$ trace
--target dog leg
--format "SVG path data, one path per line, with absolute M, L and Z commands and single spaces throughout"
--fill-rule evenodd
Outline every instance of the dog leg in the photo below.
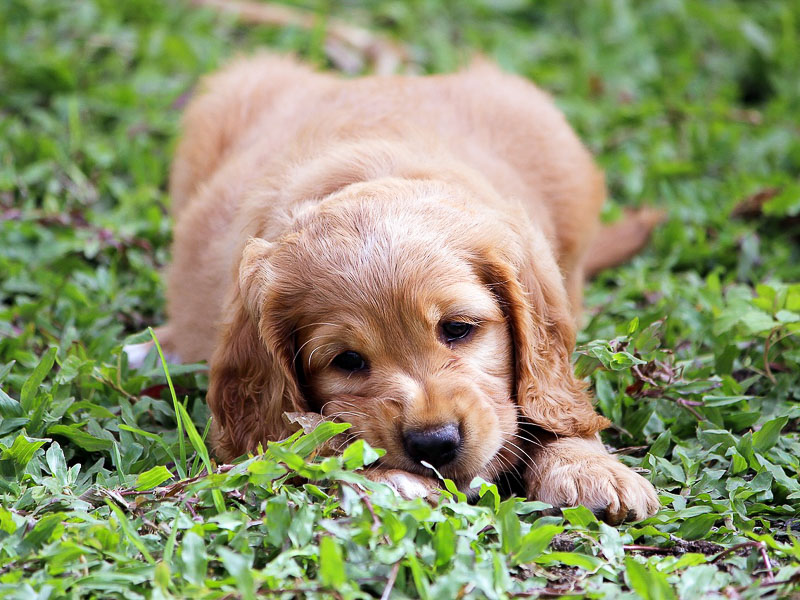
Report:
M 660 502 L 651 483 L 607 453 L 599 439 L 575 438 L 554 438 L 544 441 L 532 454 L 532 465 L 526 470 L 525 484 L 528 498 L 550 503 L 556 508 L 583 505 L 611 524 L 618 524 L 624 521 L 637 521 L 652 516 L 660 507 Z
M 583 270 L 585 277 L 590 278 L 603 269 L 618 265 L 627 261 L 640 251 L 647 242 L 654 228 L 665 220 L 666 215 L 663 211 L 650 207 L 634 210 L 627 210 L 622 219 L 615 223 L 601 227 L 587 252 Z

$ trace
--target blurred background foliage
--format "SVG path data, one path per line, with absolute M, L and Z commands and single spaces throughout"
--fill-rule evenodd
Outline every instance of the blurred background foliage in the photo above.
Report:
M 591 0 L 511 0 L 307 2 L 296 8 L 314 16 L 311 27 L 252 26 L 214 10 L 159 0 L 6 0 L 0 8 L 0 527 L 0 591 L 12 597 L 141 597 L 253 595 L 259 588 L 307 589 L 306 594 L 380 595 L 391 579 L 395 596 L 492 597 L 562 593 L 600 597 L 759 597 L 797 593 L 798 569 L 800 343 L 800 4 L 790 0 Z M 615 422 L 604 438 L 659 487 L 665 510 L 645 523 L 614 530 L 579 512 L 546 518 L 530 503 L 496 500 L 490 488 L 476 508 L 448 500 L 439 508 L 410 507 L 376 491 L 377 526 L 359 497 L 345 492 L 348 469 L 372 459 L 367 449 L 348 461 L 319 467 L 310 452 L 278 449 L 240 469 L 187 481 L 203 472 L 203 446 L 180 425 L 162 371 L 154 360 L 132 373 L 118 352 L 125 338 L 163 320 L 162 268 L 169 260 L 170 229 L 166 180 L 181 111 L 199 77 L 236 54 L 263 47 L 296 53 L 323 69 L 342 67 L 326 40 L 333 18 L 401 43 L 417 73 L 454 71 L 480 52 L 550 91 L 605 169 L 611 197 L 603 218 L 613 222 L 626 206 L 655 205 L 669 215 L 646 251 L 625 266 L 603 273 L 586 289 L 586 321 L 575 365 L 594 385 L 599 409 Z M 176 389 L 201 436 L 209 418 L 203 400 L 207 382 L 201 365 L 172 367 Z M 288 477 L 298 473 L 321 480 L 328 492 Z M 371 69 L 365 59 L 348 74 Z

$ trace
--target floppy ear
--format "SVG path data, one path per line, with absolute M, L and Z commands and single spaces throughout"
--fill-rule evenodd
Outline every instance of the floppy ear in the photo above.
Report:
M 488 284 L 501 303 L 511 328 L 515 357 L 516 394 L 521 413 L 533 424 L 557 435 L 589 437 L 609 425 L 609 421 L 595 412 L 584 383 L 575 377 L 570 360 L 575 341 L 575 325 L 568 308 L 568 299 L 557 265 L 541 234 L 526 232 L 518 238 L 524 240 L 526 247 L 515 252 L 515 256 L 502 256 L 495 250 L 490 251 L 482 266 Z
M 301 410 L 302 402 L 292 363 L 293 353 L 290 337 L 291 331 L 284 331 L 272 320 L 269 289 L 271 274 L 268 260 L 273 246 L 264 240 L 251 238 L 243 250 L 238 273 L 238 282 L 228 303 L 218 343 L 210 362 L 210 380 L 207 400 L 214 418 L 213 440 L 217 455 L 222 460 L 229 461 L 247 452 L 256 450 L 258 444 L 281 439 L 288 435 L 282 417 L 283 412 Z

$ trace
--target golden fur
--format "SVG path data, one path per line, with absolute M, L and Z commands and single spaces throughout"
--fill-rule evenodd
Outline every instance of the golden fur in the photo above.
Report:
M 439 469 L 463 488 L 478 474 L 489 480 L 505 470 L 522 473 L 528 495 L 560 506 L 582 503 L 616 521 L 653 515 L 659 504 L 651 484 L 608 455 L 596 436 L 609 422 L 595 413 L 583 382 L 575 379 L 570 363 L 585 267 L 605 194 L 603 176 L 549 97 L 530 83 L 481 62 L 458 74 L 427 77 L 376 77 L 347 80 L 316 73 L 292 59 L 261 55 L 239 60 L 207 79 L 188 109 L 172 172 L 171 189 L 176 227 L 167 294 L 169 323 L 159 331 L 166 350 L 183 361 L 210 361 L 208 401 L 214 417 L 214 445 L 219 458 L 229 460 L 286 435 L 282 412 L 313 411 L 352 423 L 354 433 L 388 452 L 370 475 L 409 495 L 429 494 L 437 485 L 430 471 L 404 451 L 408 433 L 456 423 L 462 436 L 456 458 Z M 367 358 L 368 367 L 347 373 L 331 362 L 347 350 Z M 442 323 L 453 321 L 474 326 L 469 336 L 452 342 L 442 338 Z

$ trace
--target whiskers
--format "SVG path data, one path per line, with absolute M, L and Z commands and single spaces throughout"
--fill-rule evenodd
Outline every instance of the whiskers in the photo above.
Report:
M 318 335 L 320 336 L 315 336 L 311 338 L 305 342 L 298 348 L 293 357 L 293 362 L 297 360 L 298 357 L 301 353 L 304 347 L 315 340 L 321 339 L 325 337 L 326 336 Z
M 328 326 L 336 328 L 341 328 L 343 325 L 329 322 L 316 322 L 296 327 L 293 331 L 293 335 L 304 329 L 311 327 Z M 295 362 L 305 346 L 314 341 L 325 338 L 325 335 L 318 335 L 312 337 L 302 344 L 295 353 L 292 361 Z M 323 348 L 336 345 L 336 342 L 328 342 L 313 349 L 309 355 L 307 363 L 310 370 L 311 365 L 311 360 L 315 352 Z
M 362 437 L 365 432 L 363 428 L 356 425 L 353 421 L 359 421 L 362 423 L 368 421 L 368 415 L 358 409 L 357 404 L 340 399 L 335 399 L 327 402 L 320 407 L 320 413 L 326 421 L 350 423 L 352 427 L 345 432 L 345 437 L 341 444 L 342 449 L 357 439 Z M 334 403 L 343 405 L 354 410 L 337 410 L 326 414 L 325 410 L 329 405 Z
M 497 463 L 502 467 L 504 471 L 512 471 L 516 476 L 521 476 L 520 467 L 531 468 L 534 464 L 534 459 L 527 450 L 523 447 L 528 444 L 539 447 L 543 447 L 541 443 L 537 440 L 517 432 L 499 431 L 503 437 L 503 441 L 500 449 L 490 462 L 488 466 L 494 471 L 494 475 L 496 478 L 499 474 L 498 466 L 492 463 Z M 503 456 L 503 451 L 517 458 L 517 462 L 513 463 L 507 456 Z M 519 444 L 512 440 L 516 440 L 521 443 Z
M 296 333 L 303 329 L 310 327 L 328 325 L 326 326 L 339 327 L 342 325 L 328 322 L 315 322 L 300 326 L 295 328 L 292 333 Z

